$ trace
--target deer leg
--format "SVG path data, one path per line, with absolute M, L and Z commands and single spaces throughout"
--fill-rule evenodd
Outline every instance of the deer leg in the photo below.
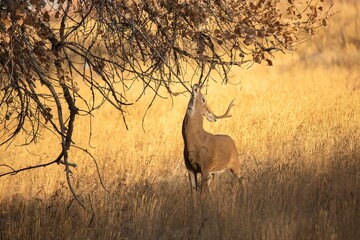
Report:
M 230 169 L 230 170 L 237 178 L 242 187 L 244 192 L 245 192 L 249 191 L 247 189 L 247 184 L 243 181 L 246 180 L 246 177 L 243 176 L 241 169 L 240 162 L 239 163 L 234 165 L 236 166 Z
M 234 176 L 236 176 L 238 178 L 242 178 L 242 175 L 240 169 L 232 169 L 234 168 L 230 169 L 230 170 Z
M 201 177 L 201 196 L 204 197 L 205 197 L 207 192 L 208 192 L 208 187 L 209 173 L 205 172 L 202 172 Z
M 238 178 L 241 179 L 242 177 L 242 173 L 240 163 L 238 159 L 237 159 L 235 160 L 234 160 L 231 169 L 230 167 L 230 171 Z
M 246 180 L 246 179 L 247 178 L 242 175 L 240 170 L 238 169 L 230 169 L 230 170 L 234 175 L 235 176 L 236 176 L 238 180 L 242 185 L 243 183 L 243 181 Z
M 187 172 L 189 173 L 189 177 L 191 190 L 192 192 L 194 188 L 196 192 L 197 190 L 197 177 L 196 172 L 191 171 Z

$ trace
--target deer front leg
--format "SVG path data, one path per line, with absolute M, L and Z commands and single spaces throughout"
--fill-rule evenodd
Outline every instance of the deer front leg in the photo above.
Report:
M 210 177 L 208 172 L 204 171 L 203 173 L 202 171 L 201 178 L 201 197 L 204 198 L 205 198 L 208 191 L 208 183 L 209 177 Z
M 198 191 L 198 187 L 197 174 L 199 166 L 196 164 L 195 159 L 196 159 L 195 156 L 194 152 L 191 151 L 187 156 L 186 163 L 188 169 L 189 179 L 191 184 L 191 188 L 196 190 L 197 191 Z
M 196 192 L 198 187 L 197 180 L 197 173 L 193 171 L 188 171 L 190 183 L 191 191 L 192 192 L 194 188 Z
M 189 162 L 194 173 L 195 175 L 197 170 L 198 170 L 198 166 L 195 161 L 195 157 L 191 155 L 193 155 L 194 154 L 190 154 L 189 158 Z

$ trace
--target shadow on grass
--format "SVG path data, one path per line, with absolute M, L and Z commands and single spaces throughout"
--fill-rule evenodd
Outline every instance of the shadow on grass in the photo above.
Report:
M 317 167 L 298 164 L 269 164 L 247 175 L 247 180 L 242 183 L 234 179 L 230 173 L 216 176 L 211 185 L 210 192 L 205 200 L 201 200 L 197 193 L 191 194 L 186 177 L 174 178 L 152 183 L 148 181 L 139 182 L 132 185 L 126 185 L 120 181 L 115 181 L 109 194 L 103 191 L 82 194 L 91 195 L 93 208 L 101 224 L 91 221 L 91 217 L 82 210 L 65 191 L 58 191 L 46 199 L 28 199 L 24 196 L 16 195 L 0 202 L 0 239 L 360 239 L 360 201 L 360 156 L 338 156 L 328 161 L 326 167 L 320 171 Z

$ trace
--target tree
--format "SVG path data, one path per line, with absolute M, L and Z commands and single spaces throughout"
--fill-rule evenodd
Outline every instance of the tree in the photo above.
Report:
M 313 37 L 317 29 L 326 26 L 332 4 L 320 0 L 303 2 L 295 0 L 280 1 L 276 0 L 147 0 L 0 0 L 0 103 L 1 145 L 10 144 L 20 132 L 26 133 L 25 145 L 34 142 L 43 129 L 49 130 L 59 137 L 62 149 L 57 158 L 50 162 L 31 167 L 45 166 L 56 163 L 64 164 L 69 185 L 72 191 L 69 175 L 71 164 L 68 160 L 68 149 L 73 146 L 72 135 L 75 128 L 75 118 L 90 115 L 105 103 L 109 103 L 119 110 L 126 126 L 126 114 L 124 107 L 133 103 L 128 100 L 125 93 L 132 90 L 132 82 L 143 82 L 143 90 L 139 96 L 139 100 L 145 91 L 153 91 L 155 100 L 160 89 L 165 89 L 169 96 L 175 96 L 183 91 L 174 91 L 180 87 L 185 91 L 189 91 L 190 82 L 184 79 L 190 65 L 199 82 L 209 82 L 213 73 L 222 75 L 224 83 L 229 82 L 228 73 L 231 67 L 255 63 L 264 63 L 271 66 L 274 52 L 293 52 L 297 45 Z M 0 172 L 0 176 L 13 174 L 30 168 Z M 94 96 L 88 100 L 84 94 Z

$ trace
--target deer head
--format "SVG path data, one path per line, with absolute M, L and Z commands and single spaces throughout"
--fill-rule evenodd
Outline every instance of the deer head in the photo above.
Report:
M 230 117 L 229 113 L 231 109 L 234 105 L 234 100 L 231 101 L 226 111 L 223 115 L 217 115 L 210 109 L 204 96 L 201 92 L 201 86 L 197 84 L 195 84 L 192 88 L 192 95 L 188 106 L 187 113 L 190 117 L 196 114 L 200 115 L 205 116 L 207 120 L 211 122 L 215 122 L 218 119 Z

